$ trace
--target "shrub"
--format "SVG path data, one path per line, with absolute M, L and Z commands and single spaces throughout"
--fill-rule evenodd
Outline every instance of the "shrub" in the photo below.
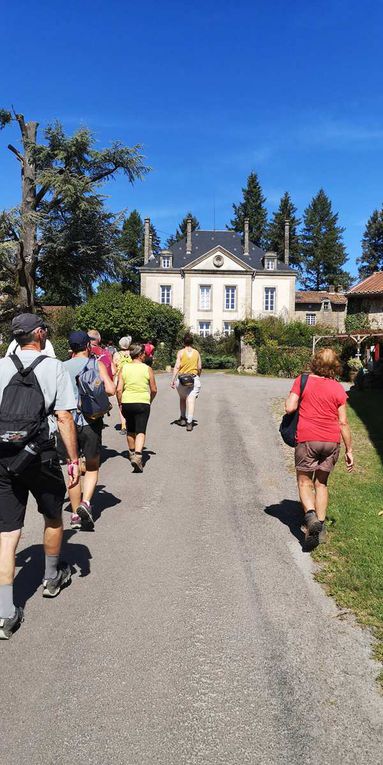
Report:
M 235 357 L 230 355 L 214 355 L 202 353 L 201 355 L 202 367 L 208 369 L 234 369 L 237 365 Z
M 357 331 L 361 329 L 370 329 L 369 317 L 368 314 L 361 312 L 362 313 L 348 314 L 346 315 L 345 322 L 346 333 L 347 332 Z
M 157 370 L 164 370 L 168 365 L 172 364 L 172 353 L 171 349 L 168 344 L 163 343 L 159 343 L 155 350 L 154 354 L 153 363 L 153 368 Z
M 325 327 L 324 325 L 310 326 L 298 320 L 285 323 L 281 318 L 275 317 L 266 317 L 268 318 L 253 320 L 248 320 L 238 323 L 235 328 L 236 335 L 243 338 L 244 342 L 256 348 L 258 348 L 270 341 L 276 341 L 277 345 L 295 347 L 304 347 L 311 348 L 313 336 L 319 332 L 325 330 L 331 335 L 335 330 Z
M 67 337 L 57 337 L 52 340 L 52 342 L 56 355 L 56 357 L 62 361 L 66 361 L 70 357 L 69 354 L 70 349 L 68 343 Z
M 112 339 L 117 343 L 120 337 L 130 334 L 134 341 L 147 341 L 151 338 L 157 347 L 162 340 L 172 349 L 176 346 L 176 342 L 183 328 L 183 317 L 180 311 L 169 306 L 158 304 L 145 297 L 128 292 L 123 292 L 118 285 L 112 285 L 102 289 L 85 304 L 76 309 L 76 326 L 83 329 L 91 327 L 97 328 L 105 339 Z
M 268 343 L 260 347 L 258 353 L 258 373 L 283 377 L 296 377 L 309 366 L 311 355 L 310 349 L 306 348 L 299 349 L 293 348 L 279 348 L 276 341 L 269 341 Z

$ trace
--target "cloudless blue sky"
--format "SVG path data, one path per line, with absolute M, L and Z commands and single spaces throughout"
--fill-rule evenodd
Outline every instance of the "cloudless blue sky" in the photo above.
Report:
M 300 215 L 321 186 L 327 191 L 346 231 L 344 237 L 350 260 L 347 267 L 355 274 L 363 228 L 372 210 L 383 203 L 383 109 L 382 64 L 383 0 L 260 0 L 193 0 L 150 0 L 140 3 L 129 0 L 66 0 L 30 2 L 17 0 L 2 7 L 2 73 L 1 106 L 23 112 L 26 118 L 39 120 L 41 127 L 58 118 L 69 133 L 84 124 L 93 130 L 100 148 L 117 139 L 130 146 L 141 142 L 152 173 L 132 187 L 123 176 L 104 187 L 111 210 L 138 208 L 143 217 L 149 215 L 164 240 L 189 209 L 199 218 L 202 228 L 213 228 L 215 210 L 215 228 L 224 228 L 231 218 L 232 202 L 241 200 L 241 190 L 251 170 L 257 171 L 271 214 L 285 189 L 290 192 Z M 1 209 L 19 203 L 19 170 L 17 160 L 6 148 L 9 141 L 17 142 L 17 130 L 9 127 L 0 133 Z

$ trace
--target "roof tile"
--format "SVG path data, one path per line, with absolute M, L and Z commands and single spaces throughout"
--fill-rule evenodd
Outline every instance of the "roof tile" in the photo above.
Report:
M 372 294 L 383 293 L 383 271 L 375 272 L 371 275 L 358 284 L 351 288 L 348 294 L 352 295 L 363 294 Z

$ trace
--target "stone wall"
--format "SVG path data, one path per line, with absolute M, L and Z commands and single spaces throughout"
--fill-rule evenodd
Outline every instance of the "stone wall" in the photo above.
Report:
M 241 339 L 240 346 L 240 354 L 238 371 L 242 373 L 257 373 L 257 368 L 258 364 L 257 357 L 257 353 L 255 349 L 251 346 L 247 344 Z

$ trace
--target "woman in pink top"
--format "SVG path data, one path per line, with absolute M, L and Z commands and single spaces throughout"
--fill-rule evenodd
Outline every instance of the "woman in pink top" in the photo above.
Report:
M 285 404 L 285 413 L 293 413 L 299 407 L 299 417 L 297 431 L 297 444 L 295 448 L 295 463 L 299 493 L 305 516 L 305 527 L 306 533 L 305 546 L 309 551 L 319 544 L 319 535 L 323 529 L 328 503 L 328 478 L 339 457 L 341 438 L 344 442 L 346 466 L 348 471 L 353 470 L 353 459 L 351 443 L 351 434 L 347 418 L 346 409 L 347 393 L 335 378 L 341 374 L 341 366 L 337 354 L 330 347 L 317 352 L 311 362 L 311 370 L 299 404 L 301 375 L 295 380 Z

